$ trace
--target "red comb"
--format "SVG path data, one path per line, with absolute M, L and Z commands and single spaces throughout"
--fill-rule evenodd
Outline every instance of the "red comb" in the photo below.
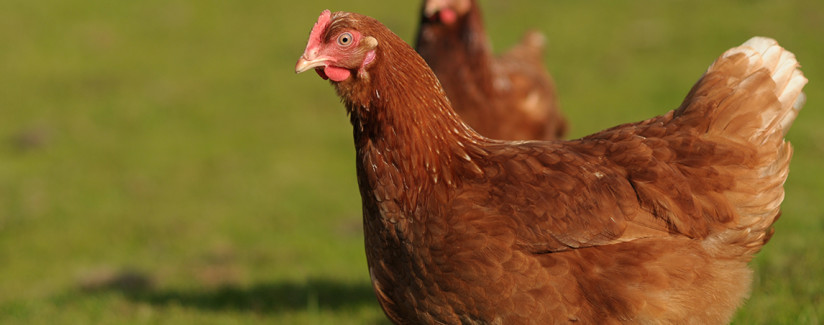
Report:
M 318 45 L 322 42 L 321 37 L 323 32 L 329 24 L 331 17 L 331 12 L 327 9 L 322 12 L 314 26 L 310 34 L 306 49 L 313 48 Z

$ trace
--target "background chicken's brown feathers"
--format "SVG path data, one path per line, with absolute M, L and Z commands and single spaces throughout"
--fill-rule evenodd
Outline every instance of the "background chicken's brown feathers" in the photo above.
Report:
M 493 55 L 489 40 L 484 29 L 480 10 L 476 1 L 469 0 L 468 12 L 458 15 L 456 23 L 448 24 L 430 19 L 425 12 L 425 0 L 415 47 L 439 78 L 454 108 L 467 123 L 481 134 L 490 138 L 511 140 L 556 139 L 564 137 L 568 130 L 567 122 L 560 111 L 554 83 L 543 63 L 543 35 L 535 31 L 527 32 L 521 42 L 508 51 L 497 57 Z

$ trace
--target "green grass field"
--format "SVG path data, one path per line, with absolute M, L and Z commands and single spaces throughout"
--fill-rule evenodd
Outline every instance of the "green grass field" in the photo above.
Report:
M 332 88 L 313 74 L 294 76 L 293 67 L 303 50 L 310 29 L 322 9 L 355 11 L 376 17 L 409 42 L 417 25 L 418 1 L 314 1 L 146 1 L 8 0 L 0 2 L 0 307 L 0 324 L 387 324 L 373 296 L 366 271 L 350 124 Z M 788 136 L 795 147 L 782 215 L 773 238 L 751 265 L 757 270 L 751 297 L 735 318 L 737 324 L 818 324 L 824 322 L 824 110 L 824 3 L 819 0 L 675 1 L 645 0 L 628 2 L 598 1 L 483 1 L 488 30 L 497 51 L 515 43 L 527 27 L 542 30 L 549 41 L 545 60 L 556 81 L 575 138 L 620 123 L 647 118 L 674 109 L 703 70 L 723 51 L 755 35 L 772 36 L 797 55 L 810 82 L 806 89 L 808 102 Z

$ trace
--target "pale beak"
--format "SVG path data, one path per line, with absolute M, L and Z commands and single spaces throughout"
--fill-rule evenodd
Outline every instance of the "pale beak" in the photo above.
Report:
M 295 69 L 295 73 L 301 73 L 314 68 L 321 67 L 325 67 L 328 63 L 329 58 L 323 56 L 313 59 L 307 59 L 304 55 L 298 60 Z

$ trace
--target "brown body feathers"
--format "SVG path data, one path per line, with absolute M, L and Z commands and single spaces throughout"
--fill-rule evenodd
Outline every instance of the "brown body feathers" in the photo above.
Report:
M 752 273 L 746 264 L 771 236 L 771 226 L 779 215 L 792 149 L 783 137 L 803 103 L 804 78 L 793 55 L 771 39 L 755 38 L 724 53 L 704 74 L 677 109 L 645 121 L 617 126 L 578 140 L 546 142 L 534 141 L 509 142 L 484 138 L 462 123 L 426 63 L 404 42 L 376 20 L 359 14 L 325 12 L 312 32 L 313 38 L 295 69 L 299 72 L 314 68 L 330 79 L 344 68 L 349 77 L 332 83 L 344 102 L 354 128 L 357 172 L 362 201 L 368 266 L 375 292 L 388 318 L 399 324 L 547 324 L 577 322 L 582 324 L 657 323 L 719 324 L 728 322 L 749 291 Z

